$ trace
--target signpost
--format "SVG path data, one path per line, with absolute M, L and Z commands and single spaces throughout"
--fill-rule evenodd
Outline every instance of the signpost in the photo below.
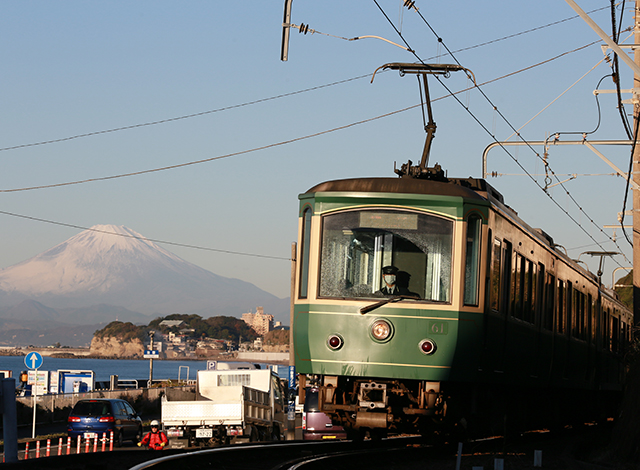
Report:
M 159 352 L 156 350 L 154 350 L 154 340 L 153 342 L 155 331 L 149 331 L 150 341 L 149 350 L 145 351 L 144 358 L 149 358 L 150 364 L 149 380 L 148 383 L 147 388 L 151 388 L 153 381 L 153 358 L 159 358 Z
M 41 354 L 37 352 L 33 351 L 25 356 L 24 362 L 27 368 L 32 369 L 36 371 L 42 366 L 43 362 L 43 358 Z M 32 402 L 33 414 L 32 435 L 32 439 L 35 439 L 36 413 L 36 396 L 37 384 L 34 383 L 32 386 Z
M 43 362 L 43 358 L 41 354 L 37 352 L 33 351 L 25 356 L 24 362 L 27 368 L 32 369 L 38 369 L 42 366 Z

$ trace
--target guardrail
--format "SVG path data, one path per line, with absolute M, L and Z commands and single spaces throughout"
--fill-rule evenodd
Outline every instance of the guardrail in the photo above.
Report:
M 114 448 L 114 434 L 112 430 L 107 437 L 107 433 L 103 433 L 102 438 L 97 437 L 84 439 L 84 445 L 82 445 L 83 438 L 79 436 L 74 446 L 73 438 L 67 437 L 65 446 L 65 441 L 61 436 L 58 440 L 57 449 L 52 453 L 51 439 L 42 440 L 32 441 L 25 442 L 24 450 L 18 450 L 18 456 L 19 460 L 37 459 L 43 457 L 49 457 L 53 455 L 61 456 L 62 455 L 81 454 L 84 448 L 84 453 L 111 452 Z M 46 446 L 43 450 L 42 442 L 46 442 Z M 3 463 L 4 461 L 4 453 L 3 455 Z

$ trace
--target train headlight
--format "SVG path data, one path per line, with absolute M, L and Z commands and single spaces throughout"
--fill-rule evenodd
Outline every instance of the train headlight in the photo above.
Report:
M 436 344 L 433 340 L 429 339 L 423 339 L 419 344 L 419 348 L 422 353 L 426 355 L 430 355 L 434 353 L 436 350 Z
M 327 345 L 330 349 L 334 350 L 338 350 L 342 347 L 344 343 L 343 339 L 340 335 L 334 334 L 333 334 L 328 337 L 327 341 Z
M 391 324 L 386 320 L 382 319 L 377 319 L 371 326 L 371 334 L 374 339 L 378 341 L 386 341 L 390 339 L 393 332 Z

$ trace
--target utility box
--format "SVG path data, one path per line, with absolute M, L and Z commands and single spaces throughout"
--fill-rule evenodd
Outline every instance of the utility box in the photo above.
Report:
M 83 393 L 93 391 L 95 388 L 94 372 L 87 370 L 57 370 L 58 378 L 58 387 L 59 393 Z

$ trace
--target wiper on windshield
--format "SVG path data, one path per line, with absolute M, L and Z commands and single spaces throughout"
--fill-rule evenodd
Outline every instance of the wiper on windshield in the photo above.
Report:
M 420 298 L 416 296 L 404 295 L 396 295 L 398 296 L 389 297 L 379 301 L 373 304 L 360 308 L 359 312 L 364 315 L 365 314 L 389 303 L 397 302 L 405 299 L 420 300 Z

